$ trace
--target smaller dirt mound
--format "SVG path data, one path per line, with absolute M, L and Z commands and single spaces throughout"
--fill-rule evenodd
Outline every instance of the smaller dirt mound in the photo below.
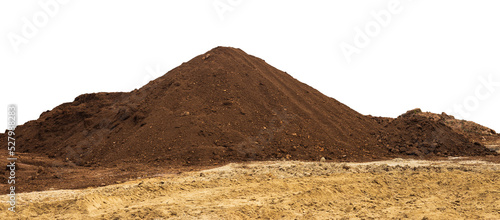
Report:
M 405 113 L 394 119 L 384 118 L 376 118 L 375 120 L 388 129 L 390 134 L 385 137 L 386 145 L 392 153 L 423 157 L 434 156 L 464 156 L 468 155 L 473 156 L 481 155 L 482 156 L 494 153 L 486 148 L 479 142 L 473 142 L 462 134 L 456 131 L 446 123 L 446 117 L 431 113 L 423 112 L 419 109 L 413 109 Z
M 490 128 L 481 125 L 472 121 L 457 119 L 453 116 L 445 113 L 437 114 L 429 112 L 423 112 L 419 109 L 414 109 L 408 113 L 418 114 L 420 116 L 426 117 L 433 121 L 437 121 L 442 122 L 452 129 L 454 131 L 466 137 L 472 142 L 478 142 L 490 149 L 494 148 L 498 148 L 500 145 L 500 134 L 496 133 L 496 131 Z M 389 118 L 378 118 L 379 123 L 387 122 L 394 120 Z
M 487 127 L 481 125 L 471 121 L 456 119 L 452 116 L 444 113 L 440 115 L 437 116 L 440 116 L 442 120 L 444 120 L 447 125 L 457 132 L 458 132 L 465 135 L 475 135 L 488 136 L 497 135 L 496 131 Z

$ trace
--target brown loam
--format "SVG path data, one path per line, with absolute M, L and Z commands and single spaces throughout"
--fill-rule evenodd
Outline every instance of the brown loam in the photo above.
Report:
M 120 167 L 129 164 L 145 164 L 162 167 L 219 165 L 230 162 L 283 159 L 288 160 L 320 160 L 323 156 L 326 160 L 343 161 L 363 161 L 402 157 L 432 158 L 438 156 L 474 156 L 497 155 L 480 144 L 455 131 L 444 122 L 410 112 L 394 119 L 365 116 L 334 99 L 295 79 L 286 73 L 271 66 L 261 59 L 247 54 L 243 50 L 226 47 L 217 47 L 186 62 L 137 90 L 124 93 L 100 93 L 79 95 L 73 102 L 63 104 L 41 114 L 40 118 L 17 127 L 16 133 L 21 153 L 40 155 L 79 166 Z

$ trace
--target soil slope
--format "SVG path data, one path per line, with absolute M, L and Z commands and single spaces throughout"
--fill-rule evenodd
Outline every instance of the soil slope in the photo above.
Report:
M 259 59 L 235 48 L 218 47 L 183 64 L 141 88 L 127 93 L 106 93 L 86 94 L 79 96 L 72 102 L 63 104 L 42 114 L 38 120 L 28 122 L 16 129 L 20 152 L 42 154 L 74 164 L 84 166 L 117 166 L 128 163 L 174 166 L 189 165 L 214 165 L 237 161 L 285 159 L 292 160 L 319 160 L 322 156 L 329 160 L 359 161 L 401 156 L 416 156 L 425 158 L 435 156 L 471 156 L 492 154 L 483 145 L 473 143 L 441 122 L 414 115 L 404 116 L 385 124 L 370 117 L 362 115 L 334 99 L 328 97 Z

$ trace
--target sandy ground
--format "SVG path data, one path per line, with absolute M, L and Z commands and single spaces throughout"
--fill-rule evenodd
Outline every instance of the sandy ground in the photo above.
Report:
M 500 219 L 500 164 L 478 161 L 462 160 L 458 158 L 451 158 L 445 161 L 425 161 L 397 159 L 386 161 L 359 163 L 302 162 L 292 161 L 255 162 L 240 164 L 232 164 L 208 170 L 178 174 L 170 174 L 153 178 L 135 180 L 108 186 L 78 190 L 61 190 L 25 193 L 18 194 L 17 214 L 7 211 L 7 195 L 0 196 L 1 205 L 0 219 L 198 219 L 394 219 Z

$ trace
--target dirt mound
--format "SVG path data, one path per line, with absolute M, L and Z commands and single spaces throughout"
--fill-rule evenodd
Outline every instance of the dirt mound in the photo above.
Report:
M 500 150 L 500 134 L 496 133 L 496 131 L 487 127 L 481 125 L 471 121 L 462 120 L 456 119 L 450 115 L 443 114 L 440 115 L 445 124 L 452 128 L 455 132 L 462 134 L 472 141 L 474 142 L 478 142 L 483 144 L 487 147 L 493 150 Z
M 295 160 L 318 160 L 322 157 L 331 160 L 356 161 L 378 159 L 400 155 L 434 156 L 459 155 L 464 156 L 489 154 L 488 150 L 480 144 L 474 144 L 444 124 L 413 114 L 406 114 L 394 120 L 377 120 L 360 114 L 339 102 L 298 81 L 286 73 L 271 66 L 261 59 L 247 54 L 238 48 L 218 47 L 183 64 L 141 88 L 127 93 L 108 93 L 86 94 L 77 97 L 73 102 L 64 104 L 42 114 L 39 119 L 18 127 L 16 131 L 21 152 L 43 154 L 82 166 L 102 165 L 109 166 L 125 163 L 146 163 L 154 165 L 212 165 L 235 161 L 284 159 Z
M 500 134 L 496 133 L 494 130 L 471 121 L 456 119 L 454 116 L 448 115 L 445 113 L 438 114 L 429 112 L 423 112 L 418 108 L 409 111 L 398 118 L 400 119 L 407 118 L 413 115 L 420 118 L 420 121 L 428 121 L 429 123 L 433 123 L 444 124 L 450 128 L 455 132 L 463 136 L 476 145 L 483 145 L 493 151 L 500 151 Z M 383 117 L 371 117 L 380 124 L 386 127 L 392 122 L 397 119 L 393 118 Z M 420 123 L 413 123 L 413 125 L 408 126 L 416 126 Z M 457 136 L 454 133 L 453 136 Z M 415 121 L 418 122 L 419 120 Z
M 29 122 L 17 128 L 18 138 L 24 152 L 44 153 L 51 157 L 61 158 L 81 165 L 104 164 L 128 162 L 145 162 L 159 164 L 212 164 L 245 160 L 264 160 L 284 158 L 289 159 L 318 160 L 322 157 L 329 159 L 365 160 L 386 156 L 388 151 L 376 142 L 375 135 L 380 131 L 378 124 L 337 101 L 298 81 L 286 73 L 278 70 L 258 58 L 249 55 L 239 49 L 218 47 L 183 64 L 138 90 L 127 93 L 102 93 L 81 95 L 72 102 L 63 104 L 50 111 L 43 113 L 38 120 Z
M 452 129 L 453 131 L 466 137 L 469 141 L 478 145 L 480 144 L 485 146 L 491 150 L 496 151 L 500 150 L 500 134 L 496 133 L 493 129 L 486 127 L 471 121 L 457 119 L 453 116 L 445 114 L 447 113 L 437 114 L 429 112 L 423 112 L 419 109 L 417 109 L 409 112 L 416 114 L 420 117 L 425 117 L 434 122 L 443 123 Z
M 419 109 L 412 109 L 394 119 L 386 118 L 378 118 L 377 121 L 393 134 L 384 137 L 383 141 L 390 144 L 387 145 L 390 151 L 397 154 L 401 154 L 412 155 L 421 157 L 428 156 L 452 156 L 475 155 L 487 155 L 493 153 L 480 143 L 471 141 L 461 133 L 456 131 L 446 123 L 446 117 L 428 112 L 423 112 Z

